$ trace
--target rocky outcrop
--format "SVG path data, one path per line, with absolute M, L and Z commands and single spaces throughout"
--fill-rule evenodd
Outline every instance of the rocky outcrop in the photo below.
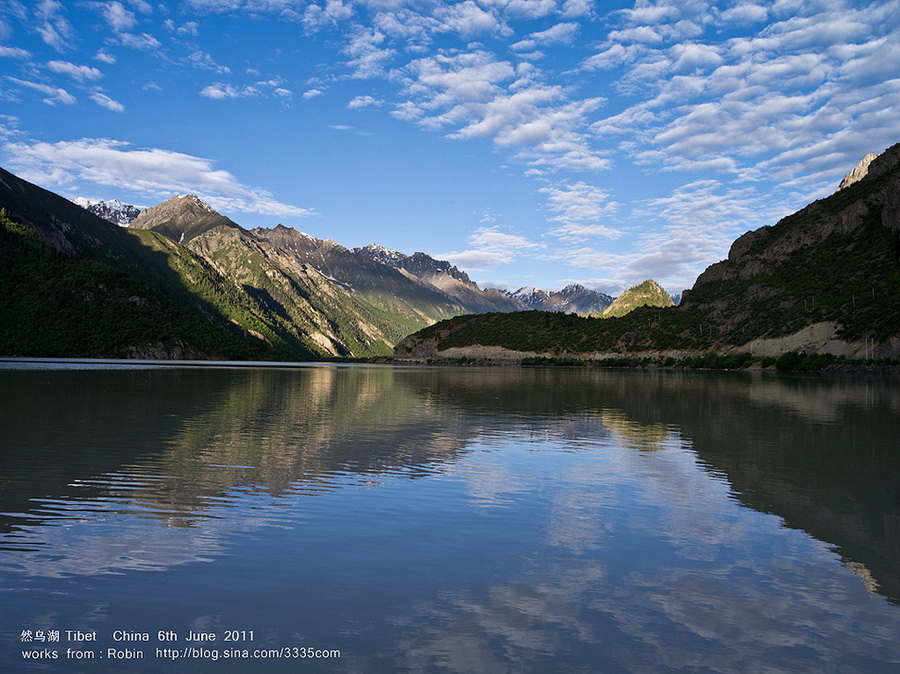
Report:
M 851 172 L 844 176 L 839 185 L 838 189 L 841 190 L 861 180 L 867 176 L 870 164 L 880 155 L 873 153 L 868 153 Z

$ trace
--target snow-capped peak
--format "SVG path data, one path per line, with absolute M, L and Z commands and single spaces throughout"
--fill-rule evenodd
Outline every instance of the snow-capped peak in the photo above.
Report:
M 128 226 L 137 216 L 141 210 L 132 205 L 124 203 L 117 199 L 107 201 L 101 200 L 92 200 L 82 197 L 75 197 L 71 202 L 106 220 L 114 224 L 121 226 Z

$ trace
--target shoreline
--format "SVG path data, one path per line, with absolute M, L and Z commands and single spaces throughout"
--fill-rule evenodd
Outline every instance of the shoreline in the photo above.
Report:
M 781 358 L 756 359 L 748 354 L 708 355 L 678 359 L 668 358 L 627 357 L 598 359 L 565 357 L 527 357 L 519 359 L 475 357 L 399 358 L 391 356 L 379 356 L 368 358 L 336 358 L 311 361 L 260 361 L 99 358 L 51 357 L 0 357 L 0 369 L 14 369 L 2 366 L 19 364 L 27 366 L 56 365 L 80 366 L 85 369 L 96 368 L 130 368 L 134 369 L 172 367 L 231 368 L 281 368 L 294 369 L 329 366 L 345 367 L 363 365 L 386 367 L 576 367 L 582 368 L 643 370 L 796 373 L 857 376 L 870 375 L 900 377 L 900 362 L 867 362 L 835 359 L 816 365 L 814 356 L 802 356 L 798 354 L 786 354 Z

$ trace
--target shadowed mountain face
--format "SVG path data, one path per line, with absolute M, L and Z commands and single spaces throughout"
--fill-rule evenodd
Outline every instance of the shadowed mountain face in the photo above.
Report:
M 900 358 L 900 313 L 897 309 L 896 290 L 900 285 L 900 143 L 874 158 L 868 157 L 835 194 L 814 203 L 774 225 L 746 233 L 733 243 L 727 260 L 711 265 L 683 295 L 677 308 L 640 307 L 623 316 L 606 320 L 566 318 L 544 315 L 495 315 L 459 317 L 424 329 L 401 342 L 394 352 L 400 357 L 433 358 L 451 350 L 454 357 L 479 357 L 498 346 L 509 358 L 535 354 L 581 358 L 646 357 L 650 358 L 745 353 L 758 357 L 778 356 L 793 352 L 862 358 Z M 661 303 L 672 302 L 664 293 L 659 293 Z

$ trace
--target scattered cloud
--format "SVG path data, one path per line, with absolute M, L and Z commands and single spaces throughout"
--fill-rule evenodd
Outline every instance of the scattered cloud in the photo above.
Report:
M 580 29 L 579 23 L 569 22 L 567 23 L 559 23 L 546 30 L 533 33 L 526 38 L 512 45 L 512 49 L 523 51 L 527 51 L 535 49 L 540 46 L 559 43 L 570 43 L 574 40 Z
M 393 115 L 430 130 L 450 129 L 447 136 L 460 139 L 489 138 L 498 146 L 512 149 L 518 159 L 534 167 L 593 171 L 606 169 L 610 163 L 591 144 L 587 131 L 589 113 L 603 105 L 604 99 L 598 97 L 572 100 L 570 91 L 562 86 L 542 83 L 543 73 L 529 64 L 514 65 L 482 49 L 453 55 L 439 54 L 415 60 L 398 73 L 408 99 L 395 108 Z
M 68 105 L 75 104 L 78 100 L 64 89 L 41 83 L 29 81 L 7 76 L 8 80 L 21 87 L 25 87 L 47 95 L 47 98 L 42 99 L 44 103 L 51 105 L 63 104 Z
M 83 139 L 53 143 L 23 141 L 6 143 L 4 149 L 13 167 L 25 178 L 43 185 L 71 190 L 82 185 L 102 186 L 162 200 L 175 194 L 194 193 L 201 195 L 212 205 L 223 210 L 289 217 L 301 217 L 311 215 L 313 211 L 277 201 L 270 192 L 244 185 L 228 171 L 216 168 L 212 160 L 157 148 L 133 148 L 129 143 L 108 139 Z
M 377 99 L 370 95 L 361 95 L 353 98 L 347 105 L 347 109 L 358 109 L 368 107 L 379 107 L 384 104 L 384 101 Z
M 142 51 L 153 51 L 157 50 L 161 47 L 161 43 L 154 36 L 144 33 L 139 35 L 128 33 L 123 33 L 117 36 L 118 44 Z
M 465 0 L 454 4 L 438 5 L 432 16 L 439 22 L 438 31 L 457 33 L 467 38 L 487 33 L 496 33 L 508 36 L 512 31 L 492 12 L 484 9 L 472 0 Z
M 473 247 L 464 251 L 458 251 L 440 254 L 439 257 L 448 261 L 455 265 L 468 270 L 477 271 L 512 262 L 521 255 L 535 252 L 543 249 L 545 245 L 530 241 L 527 237 L 509 232 L 509 228 L 501 225 L 491 225 L 478 228 L 469 238 L 468 243 Z
M 196 68 L 213 71 L 222 74 L 230 74 L 231 70 L 227 66 L 223 66 L 217 63 L 209 53 L 201 50 L 196 50 L 187 56 L 187 62 Z
M 177 25 L 176 22 L 171 19 L 166 19 L 163 24 L 165 28 L 179 37 L 197 37 L 199 34 L 199 23 L 195 21 L 189 21 L 181 25 Z
M 833 145 L 831 138 L 840 137 L 843 151 L 831 152 L 819 177 L 834 180 L 865 151 L 879 150 L 900 136 L 900 120 L 883 120 L 887 126 L 869 126 L 868 102 L 890 100 L 895 90 L 896 72 L 889 72 L 893 57 L 900 56 L 900 34 L 892 1 L 855 6 L 842 0 L 806 5 L 790 11 L 776 5 L 774 10 L 744 2 L 726 11 L 694 12 L 690 19 L 697 26 L 726 24 L 743 32 L 724 41 L 712 34 L 673 45 L 665 29 L 684 19 L 686 10 L 670 5 L 646 5 L 622 13 L 627 28 L 611 31 L 593 55 L 581 62 L 585 70 L 617 68 L 614 88 L 638 97 L 638 101 L 591 126 L 598 138 L 632 137 L 625 155 L 639 164 L 653 169 L 734 174 L 743 180 L 759 180 L 765 170 L 778 166 L 781 179 L 810 173 L 808 163 L 787 161 L 799 149 Z M 759 24 L 774 15 L 779 18 L 760 28 Z M 659 39 L 649 39 L 651 30 Z
M 58 52 L 64 52 L 71 49 L 71 42 L 75 34 L 71 25 L 64 15 L 65 9 L 63 5 L 56 0 L 41 0 L 34 6 L 34 15 L 38 22 L 36 29 L 44 42 Z
M 90 66 L 78 65 L 65 61 L 51 61 L 47 63 L 48 69 L 56 73 L 65 74 L 80 82 L 91 81 L 99 79 L 104 75 L 99 69 Z
M 0 46 L 0 57 L 22 59 L 30 59 L 32 55 L 29 51 L 21 48 L 2 46 Z
M 129 31 L 137 25 L 137 20 L 133 12 L 124 7 L 121 3 L 117 1 L 104 3 L 102 6 L 102 15 L 111 29 L 117 33 L 121 33 Z
M 324 94 L 323 90 L 317 89 L 311 89 L 304 92 L 301 96 L 306 100 L 310 100 Z
M 215 100 L 266 97 L 276 97 L 284 99 L 290 99 L 294 93 L 290 90 L 282 87 L 283 80 L 276 78 L 275 79 L 258 81 L 251 85 L 236 86 L 219 82 L 206 86 L 200 91 L 200 95 Z
M 357 79 L 368 79 L 384 75 L 386 63 L 393 58 L 397 51 L 392 48 L 384 48 L 380 46 L 386 41 L 386 36 L 378 30 L 357 26 L 343 50 L 344 54 L 348 56 L 349 60 L 346 65 L 353 70 L 351 77 Z
M 563 182 L 542 188 L 538 191 L 547 195 L 548 208 L 557 214 L 550 219 L 560 225 L 549 231 L 550 234 L 563 240 L 572 242 L 595 238 L 618 239 L 624 233 L 619 229 L 607 226 L 601 222 L 607 220 L 618 210 L 620 204 L 609 199 L 610 195 L 607 191 L 579 180 L 578 182 Z
M 88 97 L 98 105 L 111 111 L 120 113 L 125 111 L 125 106 L 119 102 L 114 100 L 107 95 L 98 91 L 90 93 Z

